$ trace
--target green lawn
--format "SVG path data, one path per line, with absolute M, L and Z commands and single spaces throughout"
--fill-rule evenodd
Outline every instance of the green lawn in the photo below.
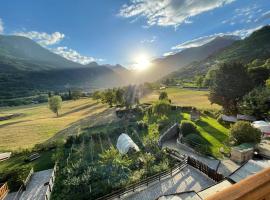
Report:
M 10 159 L 2 162 L 0 162 L 0 172 L 2 172 L 14 170 L 19 169 L 22 167 L 29 167 L 29 170 L 32 166 L 34 169 L 34 171 L 39 171 L 48 169 L 53 168 L 54 164 L 53 159 L 52 161 L 52 156 L 54 152 L 55 151 L 47 151 L 45 152 L 40 153 L 40 154 L 41 157 L 36 160 L 32 162 L 27 162 L 27 163 L 23 160 L 26 158 L 25 154 L 20 154 L 12 156 Z
M 180 88 L 174 87 L 169 87 L 164 90 L 154 90 L 153 92 L 146 96 L 141 99 L 142 104 L 143 103 L 152 103 L 158 100 L 159 94 L 161 91 L 165 91 L 167 92 L 169 97 L 174 105 L 185 106 L 189 106 L 196 107 L 202 109 L 220 109 L 220 106 L 219 106 L 215 104 L 211 104 L 209 100 L 208 99 L 209 92 L 207 91 L 203 91 L 187 89 Z
M 209 144 L 209 148 L 212 154 L 216 157 L 220 157 L 222 156 L 220 152 L 219 151 L 220 147 L 224 148 L 226 152 L 230 150 L 229 149 L 225 144 L 225 142 L 228 138 L 228 134 L 229 130 L 218 122 L 217 120 L 209 116 L 205 115 L 202 115 L 199 121 L 194 122 L 197 126 L 197 128 L 200 134 Z M 190 114 L 188 113 L 182 113 L 182 119 L 186 120 L 190 120 Z

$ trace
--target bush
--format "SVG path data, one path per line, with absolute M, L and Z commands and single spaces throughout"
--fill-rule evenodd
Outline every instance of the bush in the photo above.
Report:
M 180 130 L 183 136 L 187 136 L 187 135 L 192 133 L 196 133 L 198 132 L 196 126 L 193 122 L 186 120 L 182 120 L 180 126 Z
M 156 102 L 155 102 L 152 108 L 152 113 L 158 115 L 158 116 L 167 115 L 171 109 L 171 105 L 170 105 L 169 101 L 165 100 L 160 100 Z
M 230 132 L 230 139 L 234 141 L 236 145 L 238 145 L 244 143 L 258 143 L 260 142 L 262 133 L 261 132 L 259 129 L 252 127 L 250 123 L 249 122 L 239 121 L 238 121 L 231 127 Z

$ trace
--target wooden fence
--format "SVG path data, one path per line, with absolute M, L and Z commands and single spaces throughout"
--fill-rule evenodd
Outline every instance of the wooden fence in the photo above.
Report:
M 23 192 L 26 188 L 34 172 L 33 168 L 32 167 L 27 177 L 23 182 L 23 183 L 20 187 L 13 199 L 14 200 L 19 200 Z
M 56 163 L 53 169 L 53 171 L 50 179 L 48 185 L 48 187 L 45 194 L 45 200 L 49 200 L 52 192 L 53 187 L 55 182 L 55 178 L 57 169 L 57 163 Z
M 149 177 L 136 183 L 129 185 L 126 187 L 115 191 L 111 193 L 106 195 L 96 199 L 99 200 L 110 200 L 118 198 L 125 195 L 126 194 L 134 192 L 138 189 L 144 187 L 146 187 L 151 184 L 155 182 L 160 181 L 173 175 L 179 172 L 186 166 L 186 162 L 181 162 L 183 163 L 179 163 L 175 166 L 165 171 Z
M 1 185 L 0 183 L 0 200 L 3 200 L 6 196 L 7 195 L 9 190 L 8 187 L 7 183 L 5 183 Z
M 203 163 L 193 158 L 189 157 L 187 159 L 187 164 L 188 164 L 204 173 L 205 174 L 210 178 L 215 181 L 218 182 L 224 179 L 223 175 L 218 173 L 217 172 L 217 171 L 212 169 Z

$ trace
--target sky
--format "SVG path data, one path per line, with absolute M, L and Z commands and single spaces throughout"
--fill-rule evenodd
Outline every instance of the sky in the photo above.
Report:
M 68 59 L 84 64 L 95 61 L 101 64 L 121 64 L 127 67 L 132 67 L 139 55 L 146 55 L 151 59 L 176 53 L 186 48 L 194 47 L 202 45 L 220 35 L 234 35 L 238 37 L 245 38 L 255 30 L 264 25 L 270 24 L 270 0 L 45 0 L 1 0 L 0 7 L 0 34 L 9 35 L 19 35 L 31 38 L 46 48 Z

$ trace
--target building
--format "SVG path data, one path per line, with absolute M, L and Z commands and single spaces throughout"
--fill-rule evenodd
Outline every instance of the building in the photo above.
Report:
M 253 157 L 254 149 L 253 145 L 252 144 L 244 143 L 243 144 L 236 146 L 232 147 L 231 150 L 231 155 L 230 159 L 238 163 L 242 163 L 246 161 L 251 159 Z

